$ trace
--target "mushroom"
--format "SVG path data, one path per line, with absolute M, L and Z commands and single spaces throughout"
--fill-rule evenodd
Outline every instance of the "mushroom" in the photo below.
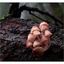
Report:
M 38 27 L 37 26 L 33 26 L 31 29 L 31 33 L 33 33 L 33 31 L 38 30 L 36 31 L 40 31 Z
M 41 21 L 40 26 L 43 25 L 49 26 L 50 25 L 46 22 L 42 22 Z
M 39 35 L 42 34 L 38 31 L 40 31 L 38 27 L 37 26 L 33 26 L 31 29 L 31 33 L 36 37 L 37 37 L 40 42 L 40 40 Z
M 49 25 L 45 22 L 41 22 L 39 26 L 39 27 L 41 31 L 42 32 L 46 30 L 47 30 Z
M 35 47 L 32 51 L 33 55 L 36 56 L 42 56 L 44 53 L 44 49 L 41 47 Z
M 45 25 L 43 25 L 39 26 L 39 27 L 41 31 L 42 32 L 48 29 L 49 28 Z
M 43 35 L 42 34 L 41 41 L 41 46 L 44 48 L 48 48 L 48 45 L 47 47 L 48 43 L 48 38 L 47 38 Z
M 49 30 L 45 30 L 44 34 L 46 38 L 47 37 L 48 38 L 48 42 L 49 46 L 51 46 L 50 37 L 52 34 Z
M 42 48 L 43 46 L 44 51 L 48 50 L 50 46 L 51 45 L 47 45 L 50 43 L 49 38 L 48 38 L 43 35 L 42 34 L 41 43 Z
M 40 42 L 40 38 L 39 35 L 42 34 L 38 31 L 35 31 L 34 30 L 33 35 L 37 37 Z
M 52 34 L 49 30 L 45 30 L 45 34 L 44 32 L 45 37 L 51 36 Z
M 41 36 L 40 34 L 41 38 L 41 42 L 46 41 L 44 42 L 48 45 L 49 43 L 49 48 L 51 46 L 50 39 L 50 37 L 49 36 L 53 34 L 48 30 L 48 25 L 49 27 L 48 23 L 44 22 L 41 22 L 39 26 L 39 27 L 41 31 Z
M 42 34 L 40 35 L 41 37 L 41 42 L 49 40 Z
M 37 38 L 32 34 L 30 33 L 28 36 L 28 41 L 33 41 L 34 43 L 34 39 Z
M 26 47 L 30 47 L 32 49 L 33 44 L 32 43 L 31 41 L 27 41 L 26 43 Z
M 40 23 L 39 28 L 37 26 L 34 26 L 31 28 L 31 31 L 30 34 L 28 35 L 28 40 L 26 44 L 26 47 L 30 47 L 32 49 L 32 52 L 34 56 L 42 56 L 46 50 L 48 50 L 50 46 L 51 46 L 50 37 L 53 34 L 48 30 L 48 27 L 49 26 L 48 23 L 45 22 L 42 22 Z M 37 39 L 35 39 L 37 37 Z M 40 33 L 41 30 L 41 33 Z M 34 41 L 34 40 L 36 40 Z M 34 42 L 32 43 L 32 42 Z M 40 46 L 40 45 L 42 45 Z M 39 29 L 40 28 L 40 29 Z M 38 40 L 37 40 L 38 39 Z M 33 47 L 32 46 L 33 46 Z
M 38 41 L 34 41 L 33 46 L 34 47 L 41 45 L 42 44 Z
M 48 50 L 50 46 L 47 44 L 49 43 L 48 40 L 46 41 L 44 41 L 44 46 L 43 47 L 44 51 Z

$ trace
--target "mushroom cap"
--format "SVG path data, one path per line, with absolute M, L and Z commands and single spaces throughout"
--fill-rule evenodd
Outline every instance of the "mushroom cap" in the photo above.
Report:
M 33 31 L 33 35 L 36 36 L 42 34 L 38 31 Z
M 39 46 L 37 45 L 41 45 L 42 44 L 38 41 L 34 41 L 33 46 L 34 47 Z
M 44 49 L 41 47 L 35 47 L 32 51 L 33 55 L 36 56 L 42 56 L 44 53 Z
M 27 41 L 26 46 L 27 47 L 29 47 L 33 45 L 31 41 Z
M 46 22 L 41 22 L 39 26 L 44 25 L 48 26 L 50 25 Z
M 28 40 L 34 40 L 36 37 L 32 34 L 30 33 L 28 36 Z
M 45 30 L 44 34 L 46 38 L 47 37 L 52 35 L 52 34 L 49 30 Z
M 38 27 L 37 26 L 33 26 L 31 29 L 31 33 L 33 33 L 33 31 L 40 31 Z
M 41 31 L 42 32 L 48 29 L 48 26 L 44 25 L 43 25 L 39 26 L 39 27 Z

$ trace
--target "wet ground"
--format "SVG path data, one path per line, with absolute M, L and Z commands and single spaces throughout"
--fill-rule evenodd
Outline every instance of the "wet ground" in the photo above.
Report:
M 30 48 L 26 48 L 26 45 L 27 37 L 30 32 L 31 27 L 35 25 L 38 26 L 39 26 L 40 22 L 39 21 L 35 21 L 28 19 L 30 20 L 26 20 L 17 18 L 6 18 L 8 19 L 0 20 L 0 42 L 1 40 L 0 47 L 1 50 L 0 55 L 0 60 L 7 61 L 63 61 L 64 60 L 63 55 L 64 45 L 63 41 L 64 43 L 63 39 L 64 31 L 62 28 L 62 26 L 58 26 L 53 23 L 49 23 L 50 27 L 49 25 L 49 30 L 51 31 L 53 35 L 51 37 L 51 44 L 52 44 L 49 50 L 46 51 L 43 56 L 39 57 L 37 57 L 33 56 L 32 51 Z

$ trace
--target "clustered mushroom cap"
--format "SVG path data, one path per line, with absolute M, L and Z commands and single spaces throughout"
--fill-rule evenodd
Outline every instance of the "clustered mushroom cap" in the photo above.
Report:
M 31 41 L 27 41 L 26 46 L 27 47 L 29 47 L 33 45 Z
M 33 35 L 36 36 L 40 35 L 40 32 L 39 31 L 35 31 L 34 30 Z
M 48 29 L 49 28 L 45 25 L 43 25 L 39 26 L 39 27 L 41 31 L 42 32 Z
M 39 46 L 37 45 L 41 45 L 42 44 L 38 41 L 34 41 L 33 46 L 34 47 Z
M 46 22 L 42 22 L 41 21 L 40 26 L 43 25 L 49 26 L 50 25 Z
M 39 27 L 42 32 L 46 30 L 47 30 L 49 25 L 45 22 L 41 22 L 39 26 Z
M 36 29 L 36 31 L 40 31 L 38 27 L 37 26 L 33 26 L 31 29 L 31 33 L 33 33 Z
M 51 36 L 52 34 L 49 30 L 45 30 L 45 34 L 44 32 L 45 37 Z
M 35 36 L 34 35 L 30 33 L 28 36 L 28 40 L 34 40 L 35 38 Z
M 32 51 L 33 55 L 36 56 L 42 56 L 44 53 L 44 49 L 41 47 L 35 47 Z

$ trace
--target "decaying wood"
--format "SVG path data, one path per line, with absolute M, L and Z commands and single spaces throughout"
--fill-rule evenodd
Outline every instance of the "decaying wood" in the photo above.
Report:
M 31 27 L 35 25 L 38 26 L 40 22 L 29 20 L 25 20 L 17 18 L 7 18 L 5 19 L 0 21 L 1 26 L 0 29 L 0 41 L 1 41 L 0 45 L 1 51 L 0 56 L 1 56 L 0 60 L 7 61 L 16 61 L 14 60 L 19 61 L 26 60 L 35 61 L 33 60 L 47 61 L 52 61 L 50 60 L 55 61 L 55 60 L 58 61 L 58 60 L 63 61 L 64 60 L 63 57 L 63 49 L 61 49 L 62 44 L 63 46 L 62 37 L 61 38 L 58 37 L 62 35 L 61 31 L 59 30 L 62 30 L 62 27 L 58 27 L 54 25 L 56 24 L 49 23 L 50 26 L 49 27 L 50 31 L 54 34 L 51 36 L 51 41 L 52 45 L 50 49 L 44 53 L 44 55 L 40 57 L 37 57 L 33 56 L 32 51 L 30 48 L 26 48 L 25 44 L 26 46 L 27 36 L 30 32 L 30 29 L 33 28 Z M 59 40 L 57 39 L 59 38 Z

